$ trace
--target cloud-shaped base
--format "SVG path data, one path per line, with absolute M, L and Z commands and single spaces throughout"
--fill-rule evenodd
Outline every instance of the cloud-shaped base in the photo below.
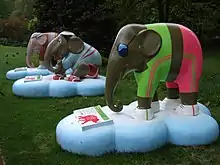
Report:
M 50 72 L 50 71 L 46 69 L 32 68 L 28 68 L 27 70 L 23 71 L 19 71 L 15 72 L 15 70 L 9 70 L 6 74 L 6 78 L 10 80 L 17 80 L 25 77 L 26 76 L 40 75 L 44 76 L 52 74 L 52 72 Z
M 172 143 L 172 144 L 189 146 L 196 145 L 205 145 L 213 142 L 219 137 L 219 127 L 215 119 L 211 117 L 208 109 L 203 104 L 199 104 L 201 113 L 197 116 L 181 116 L 174 113 L 176 112 L 166 111 L 161 111 L 155 115 L 155 119 L 148 121 L 137 121 L 132 119 L 130 115 L 136 106 L 136 102 L 124 107 L 123 112 L 117 113 L 112 112 L 106 105 L 103 110 L 113 118 L 115 124 L 96 128 L 85 131 L 82 131 L 77 123 L 74 123 L 74 118 L 72 114 L 62 119 L 57 125 L 56 132 L 57 141 L 61 148 L 70 152 L 74 153 L 94 156 L 98 156 L 108 152 L 116 151 L 117 152 L 146 152 L 154 150 L 163 146 L 167 143 Z
M 104 95 L 105 87 L 105 77 L 100 75 L 98 79 L 84 79 L 80 81 L 82 82 L 71 82 L 64 80 L 52 80 L 53 75 L 46 75 L 48 76 L 43 76 L 43 81 L 24 82 L 24 78 L 18 80 L 13 83 L 12 89 L 13 93 L 18 96 L 29 97 L 60 97 L 60 98 L 65 97 L 78 96 L 76 95 L 85 96 L 95 96 Z

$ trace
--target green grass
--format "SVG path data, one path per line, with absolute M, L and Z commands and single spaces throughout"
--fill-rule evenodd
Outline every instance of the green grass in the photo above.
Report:
M 153 152 L 141 154 L 110 154 L 100 157 L 89 157 L 76 155 L 62 151 L 57 144 L 55 138 L 55 129 L 58 122 L 63 118 L 71 113 L 75 109 L 100 104 L 105 105 L 104 97 L 75 97 L 66 99 L 54 99 L 50 98 L 38 99 L 30 99 L 13 96 L 12 87 L 13 81 L 6 80 L 5 74 L 8 70 L 16 67 L 25 65 L 25 48 L 6 47 L 0 46 L 0 89 L 3 89 L 5 96 L 0 97 L 0 147 L 6 160 L 7 165 L 91 165 L 100 165 L 104 164 L 121 165 L 145 165 L 149 164 L 160 165 L 174 165 L 219 164 L 220 160 L 220 140 L 211 145 L 203 147 L 179 147 L 172 145 L 168 145 Z M 205 52 L 203 76 L 200 85 L 200 94 L 199 98 L 201 103 L 208 104 L 215 119 L 220 121 L 220 71 L 219 67 L 220 61 L 220 52 L 215 51 Z M 122 99 L 125 105 L 136 99 L 136 85 L 132 76 L 128 76 L 121 84 L 117 93 L 117 99 Z M 164 86 L 162 83 L 159 90 L 160 99 L 165 96 Z M 4 57 L 8 54 L 8 58 Z

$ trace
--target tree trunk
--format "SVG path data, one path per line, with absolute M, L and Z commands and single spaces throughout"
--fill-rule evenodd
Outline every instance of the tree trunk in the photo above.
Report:
M 159 18 L 159 22 L 168 22 L 168 18 L 169 6 L 169 2 L 168 1 L 170 0 L 157 0 L 158 2 L 158 8 Z

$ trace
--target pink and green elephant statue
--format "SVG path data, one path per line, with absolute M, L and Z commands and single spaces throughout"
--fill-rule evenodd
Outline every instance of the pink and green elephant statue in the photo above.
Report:
M 64 31 L 57 35 L 57 37 L 50 42 L 46 49 L 44 59 L 44 65 L 47 69 L 56 74 L 54 77 L 55 80 L 64 79 L 66 75 L 66 71 L 70 69 L 71 69 L 71 75 L 69 78 L 70 82 L 75 80 L 77 81 L 82 78 L 97 78 L 99 73 L 99 68 L 102 64 L 102 58 L 100 54 L 95 48 L 90 45 L 86 43 L 80 38 L 73 33 L 68 31 Z M 58 60 L 56 67 L 51 66 L 51 60 L 54 58 Z
M 114 92 L 119 82 L 125 75 L 133 70 L 137 84 L 137 99 L 138 105 L 134 111 L 133 117 L 136 119 L 145 120 L 151 120 L 155 113 L 159 112 L 160 108 L 174 110 L 177 114 L 181 114 L 189 116 L 195 116 L 199 114 L 199 107 L 197 103 L 199 81 L 201 77 L 203 60 L 201 45 L 196 35 L 188 28 L 182 25 L 170 23 L 156 23 L 147 25 L 137 24 L 128 24 L 120 29 L 115 40 L 110 54 L 107 68 L 106 81 L 105 96 L 108 107 L 115 112 L 120 112 L 123 108 L 123 103 L 115 103 L 114 98 Z M 160 82 L 166 82 L 167 92 L 167 96 L 160 105 L 158 100 L 156 91 Z

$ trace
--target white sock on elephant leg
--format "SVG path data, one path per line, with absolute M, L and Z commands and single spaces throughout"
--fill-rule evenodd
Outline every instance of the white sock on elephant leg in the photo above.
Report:
M 198 104 L 194 105 L 185 105 L 181 104 L 176 108 L 176 112 L 181 115 L 192 116 L 197 116 L 199 113 L 199 108 Z
M 171 99 L 165 98 L 160 104 L 160 110 L 171 110 L 169 111 L 175 110 L 178 106 L 179 105 L 181 104 L 181 100 L 179 98 L 177 99 Z
M 159 101 L 155 101 L 151 103 L 151 109 L 152 109 L 154 113 L 158 113 L 160 110 L 160 105 Z
M 152 120 L 154 116 L 154 113 L 152 109 L 151 108 L 149 109 L 142 109 L 136 108 L 135 111 L 134 115 L 133 113 L 133 118 L 137 120 Z

